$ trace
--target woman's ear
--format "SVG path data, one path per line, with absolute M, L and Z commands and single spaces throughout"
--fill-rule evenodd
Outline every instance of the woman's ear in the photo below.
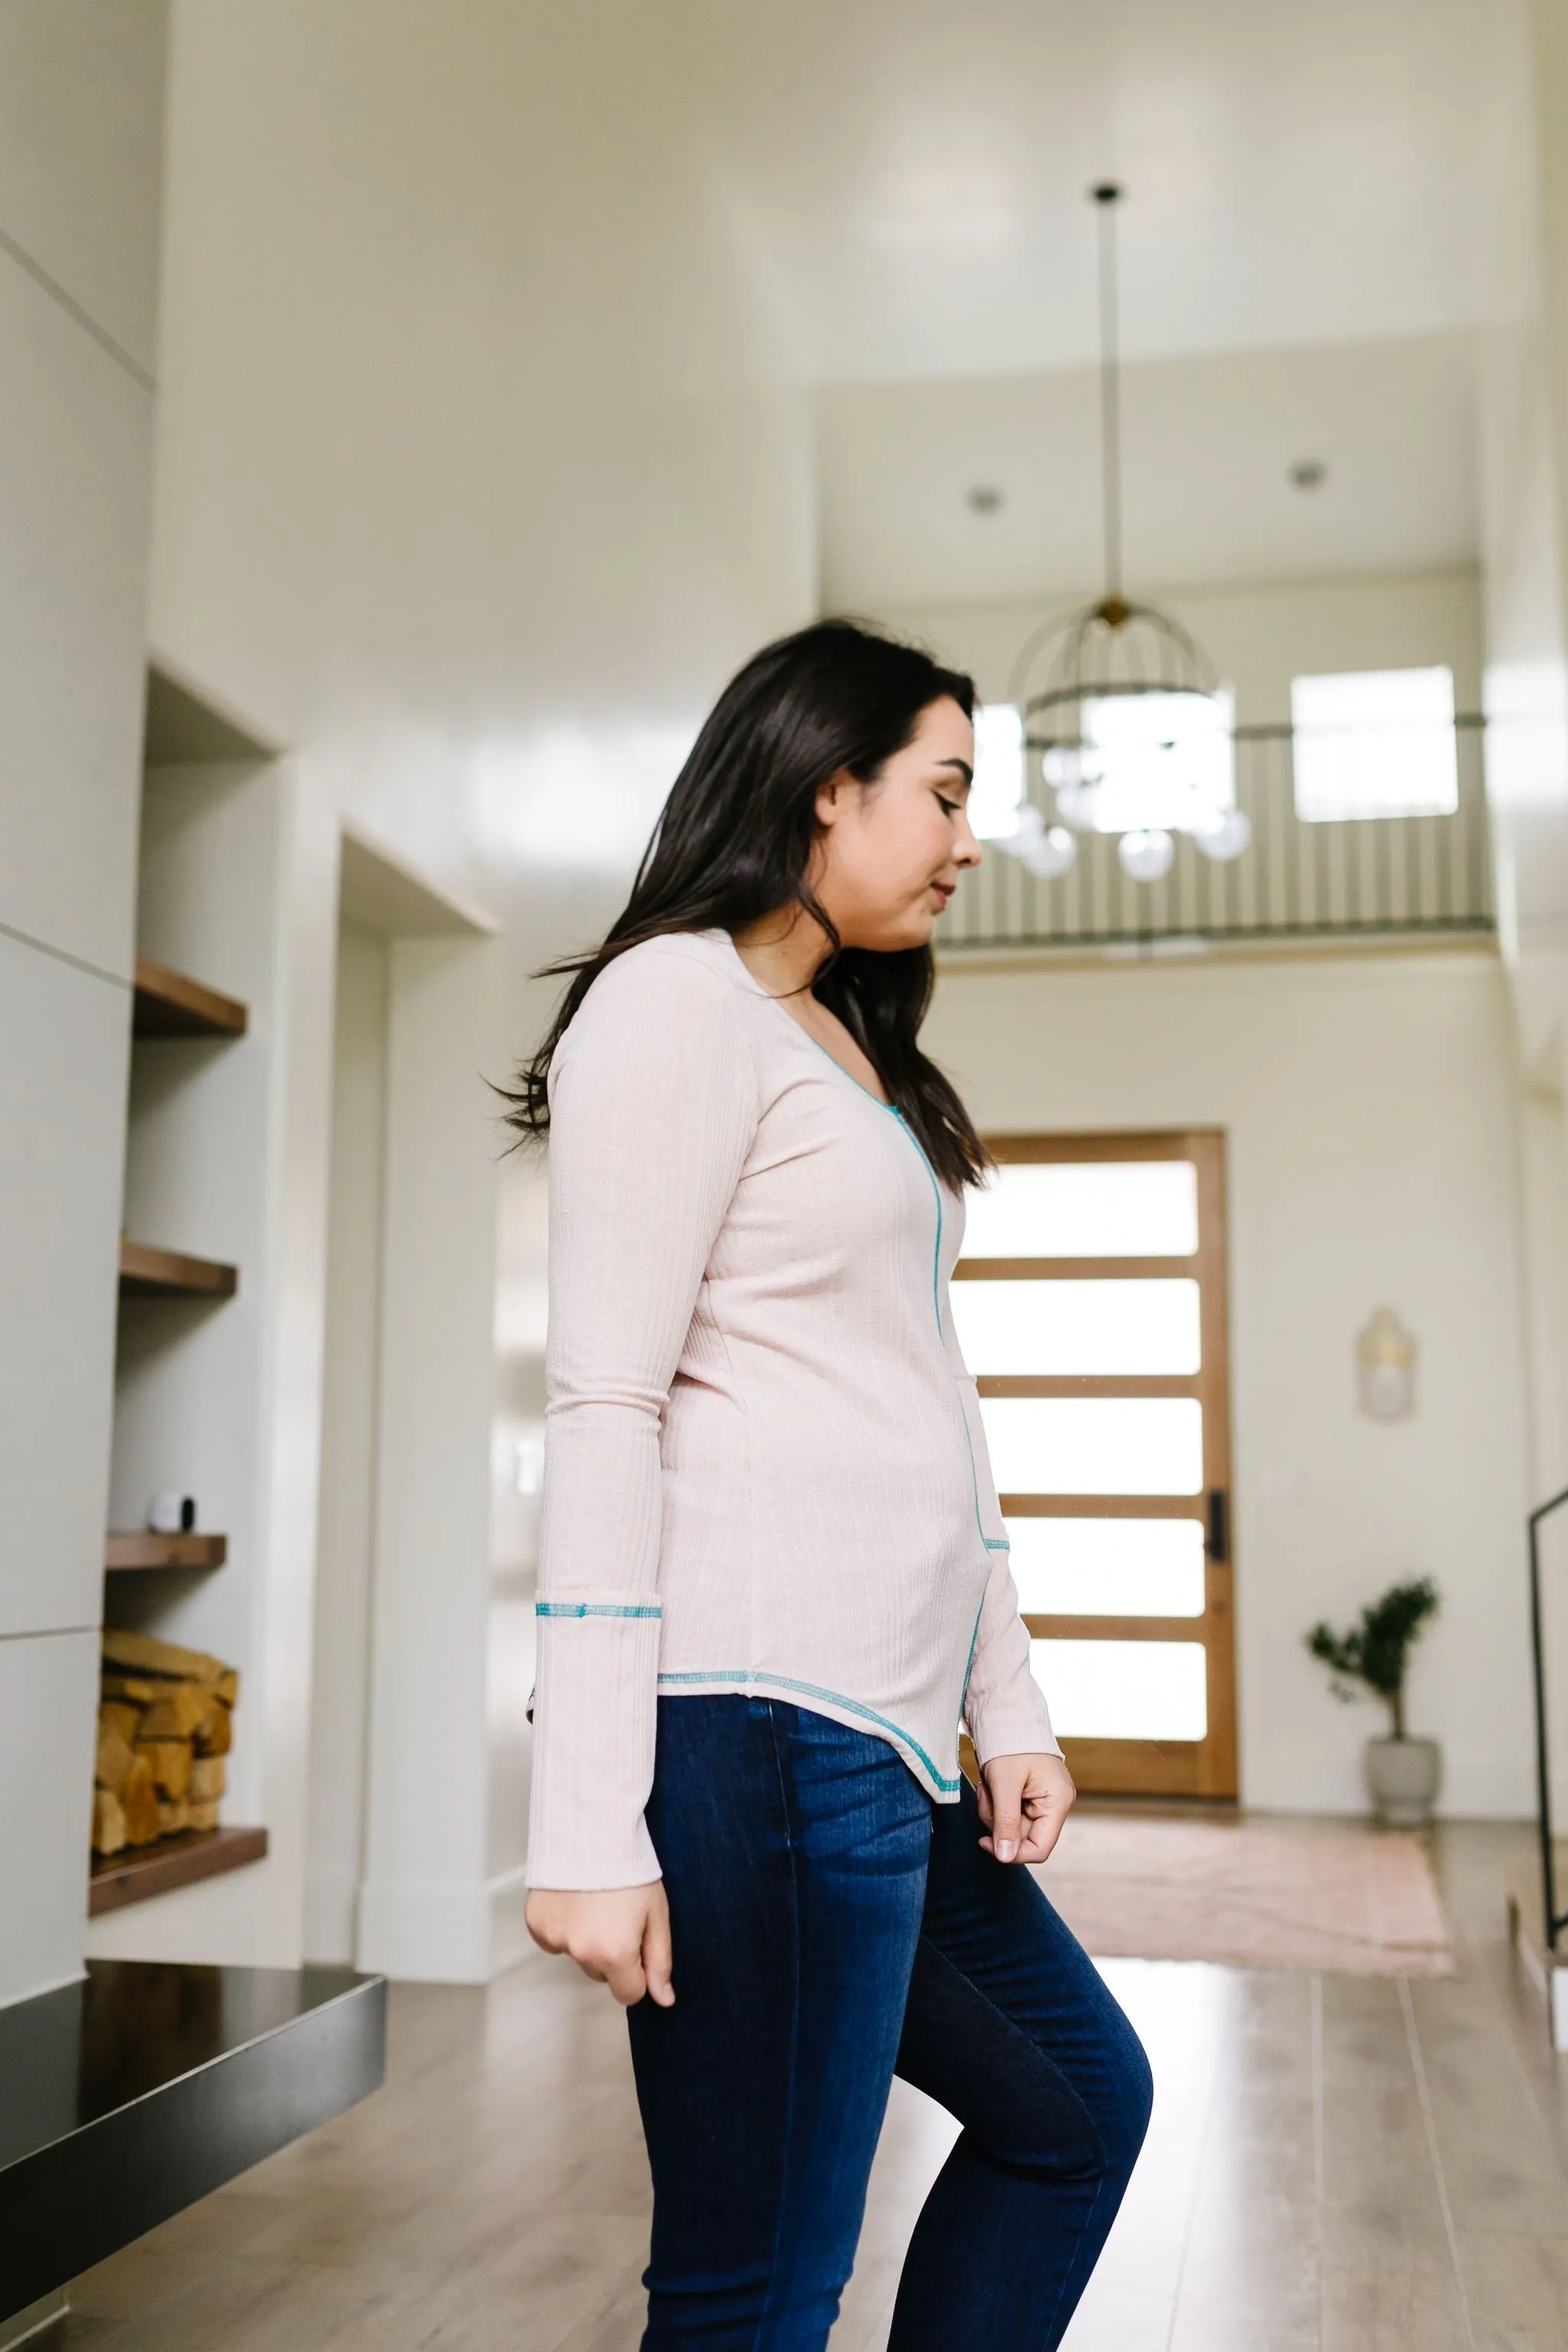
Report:
M 829 826 L 837 822 L 845 808 L 847 797 L 844 788 L 855 781 L 844 771 L 839 771 L 817 790 L 815 806 L 816 820 L 819 825 Z

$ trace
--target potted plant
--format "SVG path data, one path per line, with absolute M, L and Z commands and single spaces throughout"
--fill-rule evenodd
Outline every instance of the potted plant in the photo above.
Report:
M 1441 1757 L 1437 1741 L 1406 1734 L 1405 1692 L 1411 1651 L 1422 1630 L 1439 1609 L 1439 1596 L 1430 1578 L 1396 1584 L 1363 1610 L 1358 1622 L 1341 1634 L 1321 1621 L 1304 1637 L 1310 1652 L 1332 1670 L 1334 1695 L 1347 1701 L 1356 1696 L 1358 1684 L 1388 1706 L 1391 1735 L 1367 1740 L 1364 1754 L 1365 1779 L 1379 1817 L 1393 1826 L 1418 1826 L 1429 1819 L 1440 1780 Z

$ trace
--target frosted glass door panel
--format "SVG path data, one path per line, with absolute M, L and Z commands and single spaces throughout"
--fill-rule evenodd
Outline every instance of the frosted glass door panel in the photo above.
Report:
M 1012 1517 L 1006 1523 L 1012 1545 L 1011 1566 L 1024 1614 L 1199 1617 L 1205 1606 L 1204 1528 L 1197 1521 L 1184 1519 L 1086 1519 Z
M 1195 1280 L 1035 1280 L 958 1281 L 951 1290 L 952 1313 L 963 1353 L 970 1372 L 979 1375 L 1075 1375 L 1192 1374 L 1201 1367 L 1199 1286 Z
M 984 1399 L 981 1408 L 994 1482 L 1001 1494 L 1186 1495 L 1199 1493 L 1203 1485 L 1202 1406 L 1195 1399 Z
M 1054 1730 L 1063 1738 L 1199 1741 L 1207 1732 L 1205 1651 L 1201 1643 L 1035 1639 L 1031 1644 L 1033 1671 L 1049 1706 Z
M 1198 1248 L 1196 1167 L 1186 1160 L 1145 1161 L 1006 1163 L 994 1170 L 984 1190 L 968 1192 L 963 1257 L 1192 1255 Z

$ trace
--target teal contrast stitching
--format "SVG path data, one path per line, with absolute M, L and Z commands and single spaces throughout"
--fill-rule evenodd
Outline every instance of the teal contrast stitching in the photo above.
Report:
M 876 1105 L 898 1119 L 918 1154 L 931 1187 L 936 1217 L 932 1270 L 933 1309 L 940 1343 L 945 1346 L 941 1310 L 940 1270 L 943 1225 L 943 1212 L 941 1191 L 925 1150 L 899 1108 L 882 1102 L 850 1074 L 819 1041 L 802 1032 L 852 1085 Z M 979 1503 L 977 1469 L 964 1416 L 964 1433 L 971 1462 L 973 1499 L 977 1532 L 986 1552 L 1010 1551 L 1008 1540 L 985 1538 Z
M 932 1269 L 932 1297 L 939 1342 L 945 1348 L 941 1305 L 940 1270 L 943 1228 L 943 1212 L 941 1191 L 926 1152 L 899 1108 L 882 1102 L 858 1080 L 820 1042 L 803 1030 L 802 1034 L 866 1097 L 898 1120 L 917 1152 L 931 1187 L 936 1216 Z M 986 1538 L 980 1508 L 977 1469 L 966 1414 L 963 1414 L 965 1440 L 971 1464 L 973 1503 L 977 1532 L 986 1553 L 1010 1552 L 1009 1539 Z
M 560 1618 L 581 1619 L 591 1617 L 634 1619 L 659 1619 L 662 1613 L 661 1605 L 629 1606 L 536 1601 L 536 1615 L 542 1618 Z
M 833 1703 L 892 1734 L 919 1759 L 939 1789 L 945 1793 L 956 1793 L 962 1784 L 960 1779 L 949 1779 L 942 1774 L 923 1747 L 895 1722 L 869 1707 L 837 1692 L 788 1676 L 736 1670 L 659 1674 L 660 1685 L 723 1683 L 748 1685 L 759 1684 L 791 1690 Z
M 807 1031 L 803 1028 L 801 1034 L 828 1059 L 846 1079 L 879 1108 L 896 1118 L 902 1119 L 902 1113 L 894 1106 L 884 1102 L 854 1076 L 836 1056 Z

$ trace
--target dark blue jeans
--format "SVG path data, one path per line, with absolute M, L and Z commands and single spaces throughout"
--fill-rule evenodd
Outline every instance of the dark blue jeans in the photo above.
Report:
M 999 1864 L 979 1849 L 980 1817 L 966 1783 L 959 1805 L 934 1805 L 887 1742 L 778 1701 L 728 1695 L 660 1699 L 655 1781 L 647 1818 L 665 1875 L 673 1924 L 675 2006 L 641 2002 L 629 2011 L 633 2060 L 655 2190 L 646 2352 L 822 2352 L 853 2264 L 870 2168 L 895 2072 L 947 2107 L 963 2130 L 924 2205 L 906 2258 L 889 2352 L 1047 2352 L 1059 2343 L 1113 2221 L 1148 2125 L 1152 2080 L 1142 2046 L 1102 1979 L 1025 1868 Z

